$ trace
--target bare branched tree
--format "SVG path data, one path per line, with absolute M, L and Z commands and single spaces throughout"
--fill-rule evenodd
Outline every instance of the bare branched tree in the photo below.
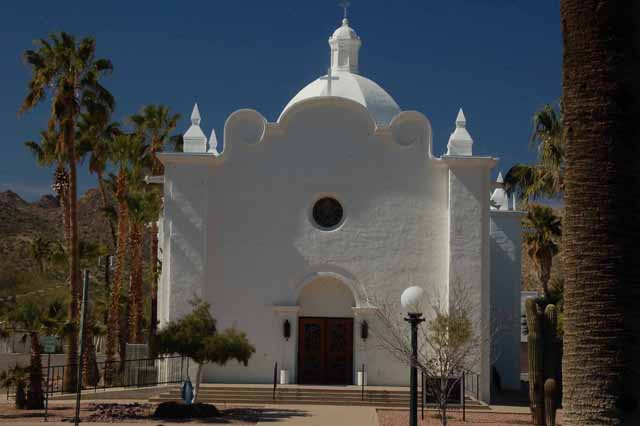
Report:
M 418 351 L 415 366 L 427 376 L 425 383 L 427 393 L 435 403 L 442 425 L 447 426 L 447 412 L 448 406 L 458 390 L 464 398 L 461 380 L 464 372 L 473 368 L 480 363 L 483 347 L 488 347 L 499 332 L 497 327 L 480 323 L 481 313 L 480 301 L 473 297 L 469 289 L 461 285 L 454 285 L 445 296 L 434 290 L 425 296 L 418 309 L 427 320 L 419 326 Z M 398 303 L 383 295 L 373 295 L 370 301 L 376 308 L 376 317 L 371 326 L 379 348 L 409 367 L 413 361 L 409 327 L 404 319 L 405 313 Z

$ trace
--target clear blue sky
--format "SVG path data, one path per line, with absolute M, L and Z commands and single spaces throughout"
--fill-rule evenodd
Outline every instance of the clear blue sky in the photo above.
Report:
M 20 56 L 33 40 L 57 31 L 67 31 L 79 36 L 93 35 L 96 39 L 98 56 L 112 59 L 115 72 L 104 82 L 117 99 L 116 119 L 121 120 L 148 103 L 163 103 L 183 116 L 177 130 L 185 132 L 194 100 L 199 103 L 205 134 L 214 126 L 220 139 L 225 118 L 234 110 L 247 107 L 256 109 L 273 122 L 289 99 L 304 85 L 326 72 L 329 62 L 328 37 L 340 23 L 342 13 L 335 0 L 221 1 L 56 1 L 32 0 L 0 3 L 0 123 L 3 135 L 0 162 L 0 190 L 12 189 L 30 201 L 49 191 L 52 171 L 38 168 L 22 142 L 36 137 L 46 125 L 49 104 L 18 118 L 17 111 L 26 91 L 29 73 Z M 558 0 L 450 0 L 446 1 L 402 0 L 351 0 L 350 22 L 363 41 L 360 58 L 361 73 L 382 85 L 405 110 L 420 110 L 431 120 L 434 131 L 434 153 L 440 155 L 444 151 L 459 107 L 464 107 L 474 144 L 474 153 L 495 155 L 501 159 L 497 170 L 506 171 L 514 162 L 533 161 L 535 155 L 528 147 L 532 113 L 545 103 L 558 101 L 561 91 L 561 41 Z M 83 171 L 79 180 L 82 192 L 96 183 Z

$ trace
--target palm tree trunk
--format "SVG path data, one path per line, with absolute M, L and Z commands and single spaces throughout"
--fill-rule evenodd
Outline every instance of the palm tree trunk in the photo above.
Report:
M 65 130 L 65 142 L 68 148 L 69 176 L 68 205 L 69 227 L 68 252 L 69 278 L 70 284 L 69 321 L 77 327 L 79 314 L 79 263 L 78 240 L 77 203 L 77 177 L 76 158 L 74 134 L 75 127 L 74 120 L 69 120 Z M 68 350 L 66 356 L 66 364 L 64 382 L 64 387 L 66 391 L 71 391 L 75 390 L 77 377 L 76 378 L 78 338 L 76 332 L 68 333 Z
M 150 328 L 149 339 L 156 335 L 158 318 L 157 310 L 158 311 L 157 305 L 158 283 L 158 261 L 159 263 L 158 254 L 158 227 L 155 221 L 152 224 L 150 232 L 151 234 L 151 253 L 150 258 L 151 266 L 151 305 Z
M 39 342 L 38 333 L 36 332 L 30 332 L 31 354 L 29 376 L 29 389 L 27 395 L 27 407 L 30 409 L 40 409 L 44 408 L 43 378 L 41 357 L 42 349 Z
M 640 425 L 640 264 L 640 214 L 637 201 L 640 197 L 640 127 L 637 122 L 640 111 L 640 95 L 637 80 L 640 70 L 638 51 L 640 8 L 637 2 L 590 0 L 561 0 L 561 19 L 564 38 L 563 75 L 563 103 L 567 148 L 565 189 L 566 223 L 564 240 L 565 262 L 565 311 L 563 377 L 564 381 L 564 425 Z
M 105 209 L 109 208 L 110 204 L 102 172 L 97 172 L 97 176 L 99 185 L 99 188 L 101 196 L 102 208 Z M 116 228 L 113 219 L 107 215 L 107 220 L 109 225 L 110 231 L 112 238 L 113 248 L 117 247 L 117 243 Z
M 129 311 L 129 342 L 139 344 L 143 343 L 142 326 L 143 307 L 142 306 L 142 274 L 143 270 L 142 247 L 142 228 L 140 223 L 131 221 L 131 230 L 130 241 L 132 252 L 132 263 L 130 284 L 131 293 L 130 297 L 131 307 Z
M 100 379 L 97 361 L 96 350 L 93 331 L 94 325 L 94 319 L 92 311 L 87 311 L 84 338 L 84 346 L 83 367 L 84 371 L 83 376 L 83 384 L 87 387 L 92 387 L 97 385 Z M 92 304 L 87 304 L 87 308 L 88 310 Z
M 109 384 L 113 380 L 116 364 L 116 353 L 119 343 L 120 309 L 120 294 L 126 254 L 127 234 L 127 207 L 125 198 L 125 191 L 126 179 L 124 171 L 121 170 L 117 178 L 118 224 L 118 238 L 116 248 L 116 263 L 109 307 L 106 347 L 105 379 Z

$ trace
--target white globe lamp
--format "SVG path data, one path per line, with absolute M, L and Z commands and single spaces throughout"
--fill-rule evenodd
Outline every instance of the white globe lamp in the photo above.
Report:
M 417 286 L 411 286 L 404 290 L 401 296 L 401 304 L 403 308 L 407 313 L 407 318 L 404 319 L 411 325 L 411 344 L 412 356 L 410 370 L 410 395 L 409 426 L 417 426 L 417 349 L 418 345 L 417 338 L 417 327 L 424 320 L 420 311 L 420 307 L 424 292 L 422 288 Z
M 415 286 L 411 286 L 404 290 L 401 296 L 401 304 L 407 313 L 411 314 L 420 313 L 420 307 L 423 296 L 424 291 L 421 287 Z

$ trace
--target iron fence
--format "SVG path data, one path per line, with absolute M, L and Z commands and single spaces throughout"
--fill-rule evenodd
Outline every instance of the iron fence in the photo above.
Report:
M 112 388 L 141 387 L 148 387 L 182 382 L 188 375 L 189 367 L 189 358 L 180 356 L 166 356 L 166 357 L 97 362 L 94 368 L 83 367 L 83 390 L 91 390 L 95 392 Z M 75 373 L 78 365 L 52 365 L 43 367 L 43 387 L 46 395 L 64 394 L 65 390 L 63 385 L 65 374 L 68 368 L 72 368 Z M 7 389 L 7 399 L 15 395 L 15 389 Z

